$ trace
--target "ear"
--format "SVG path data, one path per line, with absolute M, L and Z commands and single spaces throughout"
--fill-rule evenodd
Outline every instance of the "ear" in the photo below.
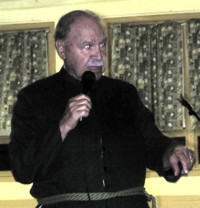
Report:
M 57 40 L 55 43 L 55 45 L 57 52 L 60 57 L 60 58 L 64 60 L 65 58 L 65 46 L 64 41 L 60 40 Z

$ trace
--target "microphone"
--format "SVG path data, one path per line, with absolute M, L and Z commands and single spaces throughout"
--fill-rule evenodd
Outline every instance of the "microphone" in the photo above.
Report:
M 81 78 L 82 86 L 82 93 L 88 96 L 89 96 L 90 93 L 94 85 L 95 81 L 95 74 L 91 71 L 85 71 L 82 76 Z M 82 121 L 82 117 L 81 116 L 80 121 Z
M 90 93 L 94 85 L 95 81 L 95 74 L 93 72 L 89 71 L 85 71 L 82 75 L 81 79 L 82 85 L 82 93 L 88 96 L 89 96 Z M 82 131 L 82 127 L 83 127 L 80 122 L 80 124 L 81 130 L 79 139 L 80 141 L 81 155 L 82 163 L 84 171 L 84 176 L 86 184 L 86 190 L 87 196 L 91 206 L 89 207 L 93 208 L 93 202 L 92 202 L 89 190 L 88 181 L 87 173 L 86 168 L 86 162 L 84 154 L 84 144 L 82 135 L 84 132 Z M 82 123 L 83 118 L 81 116 L 80 120 Z
M 177 100 L 182 104 L 182 105 L 188 109 L 188 112 L 191 117 L 191 115 L 195 116 L 198 121 L 200 121 L 200 117 L 198 115 L 192 107 L 184 98 L 181 93 L 180 97 L 181 98 Z
M 91 71 L 85 71 L 82 76 L 81 78 L 82 84 L 82 93 L 89 96 L 90 93 L 94 85 L 95 81 L 95 74 Z

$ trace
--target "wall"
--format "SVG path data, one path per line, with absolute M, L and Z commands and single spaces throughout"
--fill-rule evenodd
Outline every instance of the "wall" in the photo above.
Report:
M 75 9 L 89 9 L 94 11 L 104 18 L 110 18 L 133 17 L 150 15 L 154 15 L 186 13 L 200 13 L 200 0 L 184 0 L 186 1 L 178 0 L 134 0 L 99 0 L 94 1 L 74 0 L 69 1 L 59 0 L 48 0 L 5 0 L 0 2 L 0 25 L 14 24 L 18 24 L 40 22 L 46 22 L 51 21 L 56 23 L 61 15 Z M 157 196 L 159 207 L 171 207 L 175 208 L 182 207 L 193 207 L 197 208 L 200 207 L 200 197 L 199 199 L 200 191 L 200 176 L 194 173 L 189 176 L 183 178 L 175 184 L 167 183 L 163 178 L 159 178 L 155 175 L 152 177 L 148 177 L 146 181 L 146 188 L 148 192 Z M 14 208 L 19 207 L 23 208 L 24 200 L 27 200 L 24 207 L 34 207 L 35 202 L 34 202 L 29 194 L 30 185 L 21 185 L 15 182 L 10 174 L 11 173 L 4 172 L 0 174 L 0 207 L 12 207 Z M 56 70 L 58 71 L 62 65 L 62 61 L 56 55 Z M 183 205 L 182 201 L 184 201 L 185 206 Z
M 77 9 L 89 9 L 93 11 L 98 13 L 101 17 L 105 18 L 128 17 L 140 16 L 147 15 L 170 14 L 200 12 L 200 0 L 185 0 L 184 2 L 180 0 L 140 0 L 92 0 L 51 0 L 4 0 L 0 2 L 0 25 L 5 24 L 13 24 L 35 22 L 41 22 L 52 21 L 56 23 L 60 17 L 62 15 L 72 10 Z M 58 56 L 56 58 L 56 69 L 59 70 L 62 63 Z

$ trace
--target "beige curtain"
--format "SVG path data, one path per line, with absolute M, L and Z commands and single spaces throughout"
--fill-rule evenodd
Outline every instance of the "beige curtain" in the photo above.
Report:
M 167 22 L 162 24 L 142 25 L 136 25 L 129 23 L 112 24 L 109 26 L 112 42 L 112 48 L 110 72 L 111 77 L 128 81 L 136 86 L 144 103 L 154 114 L 156 122 L 160 129 L 165 130 L 178 129 L 182 129 L 184 126 L 183 113 L 183 109 L 177 99 L 182 92 L 183 85 L 182 58 L 182 45 L 181 24 L 174 22 Z
M 48 51 L 47 31 L 43 29 L 36 31 L 26 31 L 0 32 L 0 135 L 9 135 L 10 127 L 10 122 L 12 114 L 12 108 L 13 104 L 16 100 L 16 97 L 19 90 L 29 84 L 39 79 L 43 78 L 47 75 Z
M 191 100 L 191 104 L 199 116 L 200 116 L 200 20 L 198 19 L 194 19 L 196 20 L 191 20 L 187 22 L 188 36 L 188 44 L 189 64 L 189 76 L 190 84 Z M 192 122 L 193 128 L 200 129 L 200 122 L 196 120 L 193 116 L 192 118 Z

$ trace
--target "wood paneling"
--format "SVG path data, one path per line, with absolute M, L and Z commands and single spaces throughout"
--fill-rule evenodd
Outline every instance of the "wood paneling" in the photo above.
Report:
M 158 196 L 157 199 L 157 208 L 200 208 L 200 196 Z
M 12 200 L 6 201 L 8 200 L 2 201 L 1 199 L 0 203 L 0 207 L 3 208 L 35 208 L 37 204 L 38 203 L 34 200 Z

